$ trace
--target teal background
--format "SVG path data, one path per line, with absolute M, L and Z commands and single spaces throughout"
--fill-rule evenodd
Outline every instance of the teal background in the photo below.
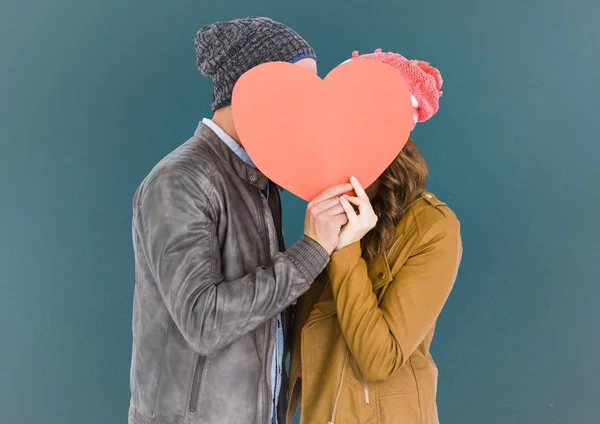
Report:
M 597 0 L 419 1 L 241 1 L 159 1 L 1 0 L 0 21 L 0 422 L 15 424 L 125 423 L 129 398 L 130 322 L 134 276 L 130 235 L 131 201 L 135 188 L 154 164 L 191 134 L 198 120 L 209 113 L 212 85 L 196 71 L 192 38 L 203 23 L 253 14 L 266 15 L 288 23 L 312 43 L 320 56 L 321 76 L 356 49 L 366 53 L 380 47 L 430 61 L 442 70 L 445 81 L 441 112 L 413 134 L 432 168 L 429 188 L 452 206 L 462 221 L 465 253 L 456 288 L 440 319 L 434 351 L 440 370 L 439 407 L 443 424 L 582 424 L 598 422 L 600 335 L 600 255 L 598 214 L 600 210 L 599 121 L 600 99 L 600 4 Z M 285 199 L 285 230 L 290 243 L 301 235 L 304 203 L 287 195 Z

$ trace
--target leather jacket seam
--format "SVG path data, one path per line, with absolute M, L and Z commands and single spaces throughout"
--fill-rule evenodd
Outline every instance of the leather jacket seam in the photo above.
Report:
M 156 407 L 156 401 L 158 397 L 160 387 L 165 365 L 164 362 L 166 350 L 170 328 L 171 324 L 168 324 L 165 333 L 163 341 L 162 351 L 160 363 L 161 364 L 160 369 L 159 376 L 157 381 L 156 390 L 153 401 L 152 408 L 152 413 L 154 417 Z
M 205 187 L 197 181 L 197 177 L 201 176 L 203 174 L 197 174 L 194 170 L 182 165 L 178 167 L 170 166 L 164 168 L 159 170 L 146 182 L 145 186 L 144 193 L 140 198 L 138 203 L 140 203 L 145 195 L 145 193 L 152 184 L 161 176 L 169 174 L 177 174 L 179 173 L 184 174 L 192 179 L 193 182 L 200 188 L 205 189 Z M 209 178 L 211 177 L 215 170 L 214 166 L 205 176 Z
M 183 174 L 190 178 L 192 183 L 194 183 L 206 198 L 208 204 L 212 210 L 213 213 L 217 213 L 210 199 L 210 196 L 214 190 L 214 186 L 211 185 L 212 190 L 210 194 L 207 190 L 205 186 L 196 181 L 194 175 L 188 171 L 183 169 L 166 169 L 160 171 L 151 179 L 147 182 L 142 194 L 139 198 L 137 204 L 140 209 L 142 204 L 146 196 L 149 189 L 153 183 L 157 180 L 159 176 L 170 174 Z M 138 217 L 140 221 L 142 228 L 144 228 L 143 215 L 138 213 Z M 209 216 L 207 209 L 202 211 L 205 215 Z

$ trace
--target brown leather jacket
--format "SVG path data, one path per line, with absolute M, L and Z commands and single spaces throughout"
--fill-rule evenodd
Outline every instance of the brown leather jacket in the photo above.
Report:
M 356 243 L 333 254 L 330 263 L 307 293 L 300 298 L 297 306 L 290 377 L 291 381 L 287 423 L 291 422 L 295 410 L 301 402 L 301 424 L 401 423 L 406 424 L 435 424 L 439 423 L 436 404 L 437 369 L 429 351 L 436 321 L 454 284 L 462 253 L 459 221 L 450 209 L 430 193 L 424 193 L 411 206 L 397 227 L 395 241 L 385 256 L 369 266 L 361 257 L 360 243 Z
M 278 189 L 271 183 L 268 199 L 262 194 L 269 183 L 265 176 L 241 160 L 206 126 L 201 124 L 193 137 L 162 160 L 139 186 L 134 199 L 133 236 L 136 268 L 133 316 L 133 346 L 132 350 L 130 424 L 235 424 L 239 423 L 266 424 L 270 422 L 272 389 L 270 376 L 277 324 L 276 316 L 307 290 L 329 261 L 329 255 L 318 243 L 305 236 L 284 252 Z M 282 375 L 281 395 L 287 394 L 287 377 Z M 286 333 L 289 326 L 284 318 L 283 326 Z M 279 409 L 282 423 L 284 416 L 283 407 Z M 285 405 L 284 396 L 280 396 L 280 403 Z

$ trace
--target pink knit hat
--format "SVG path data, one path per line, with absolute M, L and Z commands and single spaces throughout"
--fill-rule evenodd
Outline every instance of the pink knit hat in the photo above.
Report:
M 439 110 L 439 99 L 442 95 L 441 89 L 443 82 L 440 72 L 427 62 L 415 60 L 409 60 L 397 53 L 388 52 L 384 53 L 381 49 L 377 49 L 374 53 L 360 55 L 357 51 L 353 52 L 352 60 L 367 59 L 376 60 L 390 65 L 400 72 L 407 84 L 412 96 L 413 105 L 415 108 L 415 122 L 422 122 L 431 118 Z

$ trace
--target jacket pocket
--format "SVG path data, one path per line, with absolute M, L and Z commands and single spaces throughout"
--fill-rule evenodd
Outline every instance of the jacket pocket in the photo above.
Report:
M 406 424 L 432 424 L 439 421 L 423 421 L 420 406 L 419 397 L 417 393 L 408 393 L 404 394 L 396 394 L 379 397 L 380 423 L 385 424 L 395 424 L 399 423 Z
M 196 412 L 198 406 L 199 396 L 201 386 L 201 382 L 206 362 L 206 357 L 202 356 L 198 356 L 197 362 L 194 370 L 189 402 L 189 412 Z
M 395 394 L 401 394 L 414 393 L 418 391 L 417 381 L 410 363 L 408 363 L 396 371 L 393 376 L 386 380 L 378 382 L 378 394 L 382 397 Z

